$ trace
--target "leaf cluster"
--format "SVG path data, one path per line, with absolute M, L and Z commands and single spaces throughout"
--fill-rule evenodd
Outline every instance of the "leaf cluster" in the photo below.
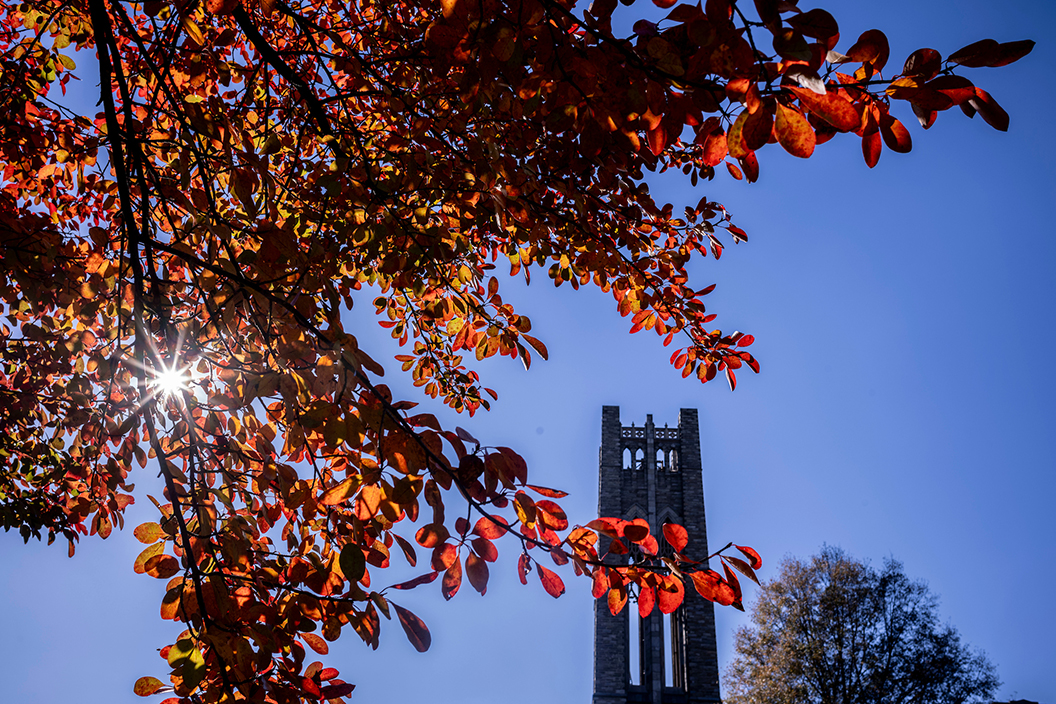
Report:
M 635 598 L 640 612 L 676 609 L 689 582 L 707 600 L 740 606 L 739 572 L 754 580 L 760 557 L 748 547 L 724 547 L 722 576 L 670 525 L 662 532 L 673 552 L 662 555 L 649 526 L 608 517 L 577 527 L 556 502 L 563 493 L 529 484 L 526 462 L 512 449 L 488 446 L 395 398 L 381 381 L 385 369 L 346 327 L 347 310 L 368 304 L 406 352 L 395 359 L 425 393 L 471 415 L 497 398 L 471 364 L 504 355 L 528 365 L 548 348 L 499 290 L 505 274 L 607 291 L 633 331 L 653 330 L 670 346 L 673 367 L 706 383 L 723 373 L 732 389 L 743 367 L 759 372 L 750 334 L 715 329 L 703 298 L 715 288 L 689 282 L 689 264 L 748 238 L 724 206 L 706 197 L 679 212 L 651 195 L 645 173 L 679 168 L 693 183 L 713 179 L 721 163 L 735 179 L 758 179 L 758 151 L 773 143 L 802 158 L 837 134 L 855 134 L 873 166 L 882 148 L 909 150 L 909 134 L 888 111 L 893 100 L 909 101 L 926 128 L 953 104 L 1003 130 L 1008 119 L 990 96 L 954 72 L 960 67 L 1005 65 L 1028 53 L 1033 43 L 981 41 L 942 59 L 930 49 L 913 53 L 898 76 L 883 78 L 889 51 L 883 33 L 868 31 L 841 55 L 837 23 L 828 13 L 774 0 L 747 3 L 722 0 L 674 7 L 662 22 L 638 21 L 629 37 L 613 34 L 614 0 L 598 0 L 587 11 L 560 0 L 341 2 L 334 0 L 25 1 L 0 6 L 0 519 L 25 537 L 66 537 L 71 554 L 81 536 L 108 537 L 135 496 L 131 473 L 152 467 L 163 483 L 157 520 L 135 529 L 145 547 L 132 569 L 167 582 L 160 615 L 187 627 L 163 652 L 170 684 L 144 677 L 135 690 L 183 703 L 337 701 L 352 691 L 336 670 L 308 657 L 349 630 L 376 649 L 383 623 L 394 616 L 417 649 L 429 648 L 429 629 L 391 596 L 438 579 L 445 599 L 455 597 L 465 579 L 483 595 L 502 538 L 517 545 L 520 580 L 534 570 L 546 592 L 559 597 L 565 584 L 545 559 L 589 577 L 615 613 Z M 76 73 L 100 78 L 99 111 L 62 98 Z M 381 585 L 393 555 L 416 567 L 421 549 L 428 572 L 403 584 Z

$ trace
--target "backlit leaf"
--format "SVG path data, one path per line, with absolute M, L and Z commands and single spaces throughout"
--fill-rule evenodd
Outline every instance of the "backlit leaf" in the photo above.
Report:
M 663 525 L 662 530 L 664 537 L 669 544 L 674 548 L 675 552 L 682 552 L 688 543 L 688 533 L 682 525 L 667 523 Z
M 814 131 L 802 114 L 778 102 L 775 125 L 775 131 L 778 141 L 784 149 L 794 156 L 806 159 L 812 155 L 815 147 L 816 139 Z
M 423 621 L 411 612 L 390 601 L 391 606 L 396 610 L 398 619 L 406 634 L 408 639 L 418 652 L 426 652 L 429 648 L 431 644 L 431 634 Z
M 694 585 L 699 594 L 704 598 L 724 606 L 733 604 L 736 599 L 736 595 L 733 589 L 715 572 L 710 569 L 696 572 L 691 575 Z
M 163 539 L 166 535 L 158 523 L 151 522 L 140 524 L 133 532 L 134 536 L 142 543 L 151 544 Z
M 300 636 L 313 650 L 321 655 L 325 655 L 328 654 L 329 648 L 327 642 L 318 636 L 312 633 L 305 633 Z
M 565 592 L 565 586 L 562 580 L 557 574 L 543 566 L 537 564 L 536 567 L 541 583 L 548 594 L 555 598 L 559 597 Z
M 136 695 L 146 697 L 154 694 L 165 686 L 161 681 L 153 677 L 146 676 L 140 678 L 135 682 L 133 690 Z

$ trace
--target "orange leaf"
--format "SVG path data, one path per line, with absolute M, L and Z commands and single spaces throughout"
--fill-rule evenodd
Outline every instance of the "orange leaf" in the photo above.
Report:
M 337 485 L 327 490 L 318 501 L 319 504 L 324 506 L 340 504 L 353 495 L 358 488 L 360 480 L 356 477 L 349 477 Z
M 568 496 L 567 492 L 562 491 L 536 485 L 527 484 L 526 487 L 546 497 L 551 498 L 560 499 Z
M 837 129 L 844 132 L 853 131 L 860 126 L 861 118 L 851 103 L 834 92 L 827 92 L 824 96 L 807 89 L 795 86 L 784 86 L 798 97 L 803 107 Z
M 409 640 L 418 652 L 425 652 L 429 649 L 431 642 L 431 636 L 429 631 L 423 621 L 411 612 L 389 601 L 396 610 L 398 618 Z
M 592 596 L 596 599 L 601 598 L 609 587 L 609 580 L 606 572 L 606 568 L 600 567 L 596 567 L 592 575 Z
M 140 542 L 150 545 L 166 537 L 165 533 L 161 528 L 159 524 L 153 522 L 149 522 L 140 525 L 134 530 L 133 534 Z
M 784 149 L 794 156 L 802 158 L 809 158 L 813 153 L 816 142 L 816 135 L 804 116 L 798 111 L 778 103 L 775 129 L 778 141 Z
M 499 516 L 486 516 L 477 521 L 472 532 L 480 537 L 492 540 L 499 538 L 507 532 L 508 528 L 502 526 L 508 526 L 507 520 Z
M 695 588 L 703 598 L 725 606 L 733 604 L 736 598 L 734 591 L 717 573 L 712 570 L 697 571 L 691 575 Z
M 135 683 L 133 690 L 136 695 L 146 697 L 154 694 L 165 686 L 161 681 L 153 677 L 140 677 Z
M 329 650 L 327 642 L 317 635 L 312 633 L 304 633 L 300 635 L 304 641 L 317 653 L 321 655 L 327 655 Z
M 656 594 L 653 586 L 641 585 L 638 597 L 638 613 L 641 618 L 646 618 L 653 610 L 656 599 Z
M 669 575 L 664 577 L 664 583 L 657 592 L 659 610 L 664 614 L 669 614 L 674 612 L 682 603 L 684 599 L 684 587 L 682 581 L 677 577 Z
M 626 604 L 627 600 L 627 591 L 622 587 L 610 589 L 607 598 L 609 608 L 612 615 L 618 615 L 622 610 Z
M 143 574 L 146 570 L 146 565 L 149 560 L 162 553 L 165 543 L 159 542 L 148 547 L 141 552 L 134 562 L 134 572 L 137 574 Z
M 557 574 L 537 563 L 536 567 L 542 584 L 547 593 L 556 598 L 560 597 L 565 591 L 565 586 L 562 580 Z
M 743 110 L 730 128 L 726 138 L 727 147 L 730 155 L 738 159 L 748 153 L 749 149 L 745 142 L 743 131 L 750 115 L 749 111 Z

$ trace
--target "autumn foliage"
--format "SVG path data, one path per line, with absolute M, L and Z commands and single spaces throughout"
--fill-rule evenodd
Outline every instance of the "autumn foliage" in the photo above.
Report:
M 338 701 L 353 689 L 314 657 L 348 629 L 376 649 L 384 621 L 395 620 L 418 650 L 429 648 L 429 630 L 402 602 L 405 591 L 437 580 L 446 599 L 468 584 L 483 595 L 501 543 L 514 545 L 521 582 L 535 579 L 555 598 L 566 589 L 558 568 L 587 577 L 616 614 L 635 598 L 639 612 L 674 610 L 690 586 L 712 602 L 740 605 L 737 571 L 753 579 L 760 557 L 748 547 L 726 546 L 719 575 L 673 525 L 655 537 L 644 522 L 602 518 L 576 526 L 556 502 L 564 493 L 529 484 L 525 461 L 512 449 L 489 446 L 394 397 L 379 380 L 384 370 L 344 325 L 342 311 L 369 304 L 406 351 L 395 359 L 426 394 L 470 415 L 497 396 L 463 360 L 507 355 L 528 366 L 548 350 L 500 293 L 501 273 L 610 291 L 632 331 L 655 330 L 682 374 L 705 381 L 760 367 L 747 349 L 753 336 L 714 329 L 702 298 L 714 288 L 690 285 L 686 264 L 748 237 L 722 205 L 705 199 L 681 211 L 653 200 L 644 173 L 679 168 L 693 184 L 722 172 L 750 182 L 760 178 L 759 151 L 772 144 L 804 159 L 838 134 L 854 135 L 871 167 L 884 150 L 908 152 L 911 133 L 890 107 L 906 101 L 925 129 L 953 106 L 1004 131 L 1009 116 L 960 70 L 1005 65 L 1027 54 L 1034 43 L 984 40 L 948 55 L 922 48 L 893 66 L 885 34 L 873 29 L 849 43 L 829 12 L 778 0 L 677 5 L 659 22 L 602 0 L 585 9 L 571 0 L 465 0 L 369 2 L 29 0 L 0 8 L 0 283 L 3 345 L 0 372 L 0 516 L 6 529 L 50 540 L 110 535 L 134 497 L 133 472 L 150 464 L 165 482 L 156 520 L 133 531 L 145 546 L 133 569 L 168 583 L 160 616 L 187 625 L 183 635 L 163 650 L 169 681 L 141 678 L 136 693 L 172 692 L 170 701 Z M 65 96 L 74 77 L 102 85 L 98 107 Z M 394 559 L 421 567 L 421 577 L 387 587 L 384 570 Z

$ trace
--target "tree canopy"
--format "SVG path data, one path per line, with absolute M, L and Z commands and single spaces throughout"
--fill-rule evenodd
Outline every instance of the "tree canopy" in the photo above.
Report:
M 735 704 L 768 703 L 802 703 L 906 704 L 925 701 L 940 704 L 992 701 L 999 684 L 994 667 L 985 656 L 963 645 L 955 628 L 940 623 L 937 611 L 938 600 L 922 582 L 910 581 L 897 561 L 887 559 L 880 571 L 829 546 L 806 562 L 791 558 L 784 560 L 778 577 L 763 584 L 751 613 L 752 625 L 738 630 L 735 639 L 736 654 L 726 673 L 727 700 Z
M 483 594 L 500 537 L 515 544 L 522 582 L 533 571 L 547 592 L 559 597 L 565 584 L 544 560 L 586 576 L 615 613 L 635 598 L 640 611 L 676 609 L 690 583 L 704 598 L 739 607 L 738 571 L 753 578 L 760 558 L 751 548 L 727 545 L 717 574 L 677 529 L 605 517 L 576 526 L 557 503 L 563 492 L 529 484 L 526 464 L 513 449 L 489 446 L 394 397 L 380 380 L 385 370 L 346 328 L 342 312 L 368 304 L 407 351 L 395 360 L 424 393 L 470 415 L 496 398 L 464 357 L 510 356 L 526 366 L 548 353 L 531 326 L 500 294 L 500 276 L 547 276 L 556 285 L 595 286 L 610 294 L 633 331 L 654 330 L 672 350 L 671 364 L 705 382 L 759 366 L 748 350 L 753 336 L 716 330 L 702 299 L 714 287 L 690 283 L 686 265 L 747 237 L 721 204 L 705 199 L 680 211 L 652 197 L 645 173 L 679 168 L 692 183 L 721 176 L 752 182 L 759 177 L 759 152 L 772 143 L 803 159 L 834 136 L 855 135 L 867 163 L 911 148 L 910 132 L 889 108 L 904 100 L 925 129 L 953 106 L 1004 131 L 1009 118 L 992 97 L 961 74 L 962 69 L 1009 64 L 1031 51 L 1032 41 L 974 43 L 946 56 L 924 47 L 891 69 L 886 35 L 873 29 L 841 49 L 838 23 L 828 12 L 773 0 L 678 5 L 657 22 L 607 0 L 583 8 L 562 0 L 367 2 L 34 0 L 0 5 L 0 288 L 3 298 L 0 373 L 0 521 L 25 537 L 65 538 L 71 553 L 81 536 L 108 537 L 134 499 L 133 472 L 151 465 L 165 482 L 156 520 L 134 529 L 145 546 L 133 569 L 168 582 L 160 616 L 188 627 L 164 652 L 175 700 L 287 702 L 342 698 L 353 689 L 307 650 L 322 654 L 347 626 L 376 649 L 383 619 L 396 619 L 417 649 L 429 648 L 429 629 L 395 601 L 401 591 L 436 581 L 448 599 L 467 581 Z M 381 580 L 393 554 L 415 566 L 424 548 L 422 576 L 390 587 Z M 63 98 L 77 76 L 100 85 L 98 109 Z M 146 676 L 135 689 L 149 695 L 170 686 Z M 659 539 L 673 547 L 674 556 L 659 558 Z

